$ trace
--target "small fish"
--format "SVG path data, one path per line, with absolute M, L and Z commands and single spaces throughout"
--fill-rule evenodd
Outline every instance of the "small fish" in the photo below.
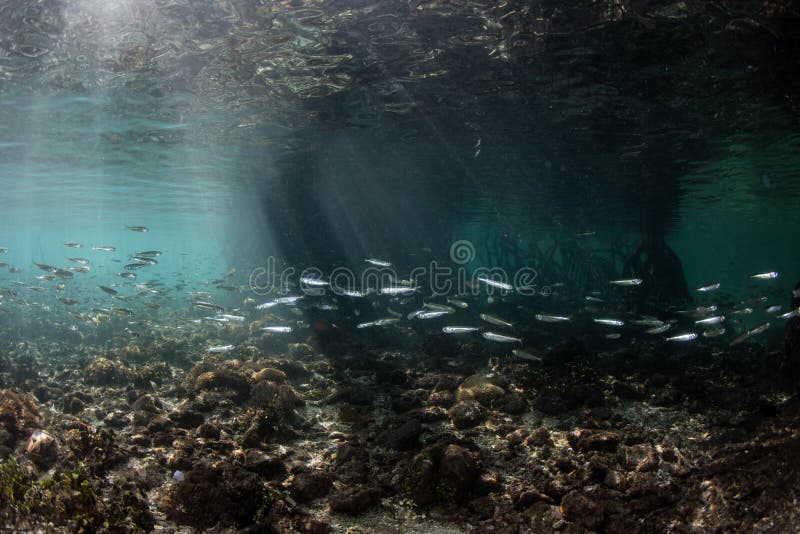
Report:
M 262 331 L 273 333 L 291 333 L 293 330 L 291 326 L 268 326 L 260 328 L 261 332 Z
M 85 273 L 90 271 L 90 268 L 86 266 L 76 266 L 74 267 L 70 267 L 69 270 L 75 272 L 81 273 Z
M 387 268 L 392 266 L 392 264 L 388 261 L 371 258 L 368 258 L 364 260 L 364 261 L 372 265 L 380 267 L 384 267 Z
M 354 298 L 361 298 L 366 297 L 367 293 L 361 291 L 355 290 L 342 290 L 342 295 Z
M 95 251 L 114 252 L 116 251 L 116 247 L 110 246 L 92 246 L 92 250 Z
M 665 332 L 671 328 L 671 324 L 664 324 L 661 326 L 659 326 L 651 328 L 645 331 L 646 334 L 651 334 L 651 335 L 664 333 Z
M 500 318 L 499 317 L 484 313 L 480 313 L 480 318 L 486 322 L 499 326 L 503 326 L 511 328 L 513 324 Z
M 620 327 L 624 325 L 624 322 L 621 320 L 605 318 L 593 318 L 593 322 L 609 326 L 613 326 Z
M 463 309 L 467 308 L 469 305 L 467 302 L 453 298 L 448 297 L 447 299 L 446 299 L 448 303 L 453 304 L 453 305 Z
M 721 283 L 717 282 L 705 285 L 698 288 L 697 289 L 698 292 L 708 292 L 716 290 L 720 288 L 721 287 Z
M 449 334 L 453 334 L 468 333 L 478 331 L 479 329 L 478 327 L 464 326 L 446 326 L 442 328 L 442 332 Z
M 716 312 L 718 308 L 717 304 L 704 307 L 702 306 L 695 308 L 695 313 L 700 315 L 704 315 Z
M 450 306 L 443 305 L 434 303 L 423 303 L 423 306 L 431 310 L 436 311 L 440 311 L 448 313 L 454 313 L 456 310 Z
M 33 262 L 36 267 L 47 272 L 56 273 L 59 269 L 56 267 L 46 264 L 42 264 L 34 262 Z
M 135 256 L 154 257 L 158 257 L 162 255 L 161 251 L 154 250 L 150 250 L 150 251 L 137 252 Z
M 537 314 L 534 316 L 537 321 L 552 323 L 556 322 L 560 322 L 571 321 L 571 318 L 566 316 L 560 316 L 541 314 Z
M 111 312 L 121 316 L 133 316 L 134 312 L 130 310 L 122 308 L 112 307 Z
M 303 298 L 301 294 L 300 296 L 290 296 L 280 297 L 274 300 L 277 304 L 292 305 L 296 304 L 297 301 Z
M 387 318 L 384 318 L 356 325 L 356 328 L 361 329 L 376 326 L 383 326 L 392 324 L 396 323 L 400 321 L 400 319 L 395 317 L 391 317 Z
M 126 226 L 126 230 L 127 229 L 131 231 L 142 233 L 150 231 L 149 230 L 149 228 L 145 226 Z
M 661 326 L 665 323 L 659 319 L 652 317 L 641 317 L 643 318 L 631 321 L 634 325 L 640 326 L 657 327 Z
M 135 273 L 125 272 L 119 272 L 121 273 L 117 273 L 117 276 L 128 279 L 136 279 L 137 275 Z
M 4 253 L 3 254 L 7 253 L 9 249 L 6 247 L 0 247 L 0 253 Z
M 621 279 L 613 280 L 609 281 L 609 284 L 617 286 L 637 286 L 642 283 L 642 279 L 636 278 L 632 278 L 628 279 Z
M 477 280 L 489 286 L 498 288 L 507 291 L 513 290 L 513 286 L 507 283 L 500 281 L 495 280 L 484 276 L 478 276 Z
M 396 286 L 389 286 L 387 287 L 382 287 L 380 290 L 380 294 L 389 295 L 403 295 L 410 294 L 414 293 L 417 289 L 416 287 Z
M 751 335 L 755 335 L 761 333 L 765 331 L 769 328 L 770 324 L 769 322 L 766 322 L 750 330 Z
M 749 331 L 744 331 L 744 332 L 731 341 L 730 345 L 733 346 L 738 344 L 744 341 L 749 338 L 751 334 L 750 335 Z
M 74 242 L 68 241 L 70 242 L 65 242 L 64 245 L 65 246 L 72 248 L 82 248 L 83 246 L 82 244 L 75 242 Z
M 585 300 L 589 302 L 602 303 L 604 302 L 604 300 L 596 297 L 591 296 L 587 296 L 586 295 Z
M 744 341 L 750 337 L 758 334 L 763 332 L 769 328 L 770 324 L 769 322 L 760 325 L 744 332 L 732 341 L 731 344 L 732 346 Z
M 201 301 L 196 301 L 192 303 L 192 306 L 203 309 L 218 311 L 223 311 L 224 307 L 209 302 Z
M 605 335 L 605 339 L 614 340 L 622 338 L 620 333 L 609 333 Z
M 666 341 L 675 342 L 680 342 L 691 341 L 697 339 L 697 334 L 693 332 L 690 333 L 682 334 L 666 338 Z
M 125 265 L 124 268 L 126 270 L 132 270 L 139 269 L 145 267 L 146 267 L 150 264 L 147 263 L 143 263 L 139 262 L 141 263 L 134 263 Z
M 800 308 L 796 309 L 794 309 L 787 312 L 778 316 L 776 316 L 776 318 L 783 319 L 789 319 L 793 317 L 796 317 L 800 315 Z
M 707 338 L 711 338 L 718 337 L 726 333 L 726 328 L 722 327 L 722 328 L 706 330 L 703 332 L 703 336 Z
M 695 324 L 702 325 L 711 325 L 723 323 L 725 319 L 725 316 L 714 316 L 695 321 Z
M 482 335 L 485 339 L 492 341 L 506 343 L 518 343 L 522 344 L 522 339 L 497 333 L 491 332 L 483 332 Z
M 765 296 L 760 296 L 758 297 L 753 297 L 742 301 L 741 304 L 748 306 L 760 304 L 765 302 L 769 299 Z
M 109 287 L 101 285 L 96 286 L 106 293 L 113 296 L 119 295 L 117 291 Z
M 217 346 L 213 346 L 206 349 L 206 352 L 213 353 L 223 353 L 228 352 L 234 349 L 236 347 L 233 345 L 221 345 Z
M 765 310 L 766 313 L 776 313 L 782 309 L 782 305 L 774 305 L 767 307 Z
M 778 272 L 771 271 L 773 272 L 768 272 L 757 274 L 751 275 L 750 278 L 753 279 L 759 279 L 764 280 L 769 279 L 773 279 L 778 277 Z
M 54 272 L 55 276 L 64 279 L 73 279 L 73 273 L 69 270 L 57 268 Z M 77 272 L 84 272 L 88 271 L 88 268 L 84 267 L 75 267 L 71 269 Z
M 301 277 L 300 280 L 301 284 L 312 287 L 320 287 L 327 286 L 328 282 L 317 278 L 309 277 Z
M 87 259 L 83 258 L 68 258 L 69 261 L 83 265 L 87 265 L 91 262 Z
M 246 321 L 244 316 L 231 315 L 227 314 L 221 314 L 220 317 L 228 320 L 234 322 L 242 322 Z
M 157 260 L 153 259 L 152 257 L 146 256 L 140 256 L 136 255 L 138 256 L 134 256 L 130 259 L 137 261 L 136 262 L 147 264 L 150 265 L 154 265 L 158 263 Z
M 416 316 L 418 319 L 425 320 L 437 318 L 446 315 L 450 314 L 451 312 L 444 311 L 438 310 L 432 311 L 424 311 Z
M 529 361 L 540 364 L 543 363 L 543 359 L 528 352 L 521 349 L 513 349 L 512 354 L 516 357 L 523 360 Z
M 742 309 L 737 310 L 733 310 L 731 313 L 735 315 L 752 314 L 753 312 L 752 308 L 747 307 Z

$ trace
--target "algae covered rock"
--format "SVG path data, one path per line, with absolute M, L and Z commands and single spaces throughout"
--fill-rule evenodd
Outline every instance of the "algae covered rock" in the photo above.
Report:
M 29 395 L 15 392 L 4 388 L 0 393 L 0 446 L 5 446 L 13 448 L 17 441 L 28 436 L 39 427 L 39 412 L 33 398 Z
M 113 361 L 103 357 L 98 357 L 91 361 L 86 368 L 84 372 L 85 381 L 90 384 L 99 385 L 125 385 L 132 379 L 133 375 L 132 371 L 121 362 L 117 361 Z
M 488 377 L 481 375 L 473 375 L 464 380 L 459 386 L 456 393 L 456 400 L 463 401 L 473 400 L 479 402 L 482 406 L 490 407 L 505 396 L 505 391 L 500 387 L 491 381 Z
M 472 401 L 463 401 L 457 403 L 448 410 L 448 414 L 453 425 L 458 430 L 462 430 L 473 427 L 480 423 L 485 419 L 486 415 L 485 411 L 478 402 Z
M 478 453 L 472 451 L 461 445 L 453 443 L 438 443 L 428 447 L 418 454 L 406 466 L 401 466 L 393 479 L 393 483 L 398 491 L 412 499 L 418 506 L 427 506 L 436 504 L 461 503 L 477 493 L 476 484 L 480 480 L 482 468 Z

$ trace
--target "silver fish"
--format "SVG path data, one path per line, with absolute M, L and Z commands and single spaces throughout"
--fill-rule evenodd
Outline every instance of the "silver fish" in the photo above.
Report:
M 300 282 L 305 285 L 313 287 L 320 287 L 327 286 L 328 282 L 321 280 L 317 278 L 307 277 L 301 277 Z
M 364 260 L 364 261 L 371 264 L 372 265 L 380 267 L 384 267 L 387 268 L 392 266 L 392 264 L 388 261 L 371 258 L 368 258 Z
M 766 313 L 776 313 L 782 309 L 782 305 L 774 305 L 767 307 L 765 310 Z
M 677 342 L 691 341 L 697 339 L 697 334 L 693 332 L 690 333 L 682 334 L 666 338 L 666 341 Z
M 75 242 L 71 242 L 70 240 L 69 242 L 65 242 L 64 245 L 71 248 L 82 248 L 83 246 L 82 244 Z
M 753 279 L 773 279 L 778 277 L 778 272 L 768 272 L 757 274 L 751 275 L 750 278 Z
M 392 324 L 396 323 L 400 321 L 400 319 L 395 317 L 387 317 L 389 318 L 384 318 L 368 322 L 357 324 L 356 328 L 360 329 L 377 326 L 383 326 Z
M 400 295 L 411 294 L 415 292 L 417 288 L 416 287 L 396 286 L 389 286 L 387 287 L 383 287 L 380 289 L 380 293 L 386 295 Z
M 467 308 L 469 305 L 468 303 L 457 299 L 448 297 L 447 302 L 456 306 L 463 309 L 463 308 Z
M 513 349 L 512 354 L 516 357 L 523 360 L 529 361 L 540 364 L 543 363 L 543 359 L 528 352 L 520 349 Z
M 638 326 L 647 326 L 653 328 L 663 326 L 665 322 L 656 318 L 644 317 L 643 318 L 631 321 L 633 325 L 634 324 Z
M 273 333 L 291 333 L 293 330 L 291 326 L 267 326 L 260 329 L 262 331 Z
M 92 250 L 94 251 L 115 252 L 116 248 L 112 246 L 92 246 Z
M 638 278 L 632 278 L 628 279 L 621 279 L 613 280 L 609 281 L 609 284 L 619 286 L 637 286 L 642 283 L 642 279 Z
M 509 291 L 513 290 L 513 286 L 507 283 L 491 279 L 484 276 L 478 276 L 477 280 L 489 286 L 498 288 L 504 290 Z
M 513 324 L 500 318 L 499 317 L 484 313 L 480 313 L 480 318 L 486 322 L 499 326 L 503 326 L 511 328 Z
M 491 332 L 483 332 L 482 335 L 484 338 L 491 341 L 507 343 L 522 343 L 522 339 L 497 333 Z
M 656 326 L 645 331 L 646 334 L 660 334 L 665 332 L 671 328 L 671 324 L 666 324 L 666 323 L 659 326 Z
M 698 288 L 697 289 L 698 292 L 708 292 L 716 290 L 720 288 L 721 284 L 721 283 L 717 282 L 705 285 Z
M 609 326 L 615 326 L 619 327 L 624 325 L 623 321 L 615 319 L 603 318 L 593 318 L 593 322 Z
M 444 311 L 438 310 L 432 311 L 425 311 L 417 315 L 417 318 L 422 320 L 438 318 L 439 317 L 450 314 L 451 312 Z
M 221 345 L 217 346 L 213 346 L 206 349 L 206 352 L 215 353 L 221 353 L 228 352 L 234 349 L 236 347 L 233 345 Z
M 704 331 L 703 334 L 704 337 L 709 338 L 718 337 L 722 335 L 726 332 L 726 328 L 722 327 L 722 328 L 707 330 Z
M 542 322 L 560 322 L 571 321 L 570 317 L 564 316 L 560 316 L 541 314 L 536 314 L 535 319 Z
M 450 306 L 443 305 L 434 303 L 423 303 L 423 306 L 435 311 L 440 311 L 448 313 L 454 313 L 456 310 Z
M 714 316 L 706 318 L 695 321 L 695 324 L 702 325 L 711 325 L 723 323 L 725 319 L 725 316 Z
M 442 328 L 442 332 L 449 334 L 454 334 L 474 332 L 480 329 L 476 327 L 464 326 L 446 326 Z

